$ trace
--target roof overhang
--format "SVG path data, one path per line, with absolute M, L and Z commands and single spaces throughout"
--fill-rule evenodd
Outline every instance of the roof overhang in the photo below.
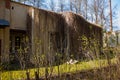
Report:
M 10 25 L 8 21 L 3 19 L 0 19 L 0 27 L 8 27 Z

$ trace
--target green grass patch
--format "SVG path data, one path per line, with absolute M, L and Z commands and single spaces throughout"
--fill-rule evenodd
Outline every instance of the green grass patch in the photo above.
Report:
M 56 66 L 48 67 L 48 73 L 50 74 L 52 71 L 52 75 L 57 75 L 59 71 L 59 74 L 67 73 L 70 72 L 68 73 L 73 73 L 77 71 L 87 70 L 100 68 L 103 67 L 108 66 L 108 64 L 107 60 L 103 59 L 104 60 L 94 60 L 83 62 L 79 62 L 76 64 L 67 64 L 65 63 L 58 66 Z M 19 70 L 17 71 L 10 71 L 2 72 L 0 76 L 1 76 L 1 80 L 21 80 L 26 78 L 26 70 Z M 34 72 L 38 69 L 35 68 L 33 69 L 28 69 L 28 70 L 30 74 L 30 78 L 34 78 L 35 77 Z M 39 68 L 40 75 L 39 73 L 40 76 L 44 76 L 45 74 L 45 67 L 43 67 Z M 116 63 L 116 58 L 112 59 L 111 60 L 112 63 Z

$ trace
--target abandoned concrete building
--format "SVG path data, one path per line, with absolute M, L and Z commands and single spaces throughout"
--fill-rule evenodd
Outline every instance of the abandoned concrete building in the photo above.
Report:
M 56 55 L 56 53 L 63 54 L 61 55 L 68 56 L 73 55 L 74 57 L 78 59 L 81 58 L 82 55 L 87 54 L 95 54 L 100 52 L 101 51 L 102 41 L 102 28 L 99 26 L 95 24 L 93 24 L 87 21 L 82 17 L 80 15 L 69 12 L 57 13 L 40 9 L 30 6 L 19 3 L 13 1 L 7 0 L 0 0 L 0 55 L 1 61 L 8 61 L 8 60 L 10 57 L 10 55 L 17 54 L 19 53 L 18 49 L 24 48 L 24 53 L 26 53 L 30 54 L 29 56 L 30 60 L 33 60 L 33 56 L 38 53 L 40 54 L 44 54 L 48 56 L 49 56 L 48 59 L 52 59 L 54 62 Z M 95 51 L 96 52 L 91 52 L 91 51 Z M 94 49 L 92 48 L 93 46 L 94 48 Z

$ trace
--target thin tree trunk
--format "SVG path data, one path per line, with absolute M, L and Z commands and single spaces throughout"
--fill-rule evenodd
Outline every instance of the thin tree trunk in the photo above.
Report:
M 85 17 L 87 21 L 87 15 L 88 9 L 87 11 L 88 4 L 88 0 L 86 0 L 85 5 L 86 5 L 85 8 L 86 12 L 85 13 Z
M 112 18 L 112 9 L 111 0 L 109 0 L 110 12 L 110 31 L 112 32 L 113 31 Z

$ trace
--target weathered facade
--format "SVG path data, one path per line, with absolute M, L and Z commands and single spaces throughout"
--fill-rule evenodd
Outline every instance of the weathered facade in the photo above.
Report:
M 8 21 L 10 21 L 9 16 L 8 18 L 9 14 L 10 13 L 6 13 L 8 12 L 7 5 L 6 5 L 4 0 L 1 0 L 0 3 L 0 61 L 3 60 L 4 61 L 8 61 L 9 51 L 9 25 Z M 7 4 L 7 1 L 6 2 Z M 2 58 L 2 59 L 1 60 L 1 58 Z
M 97 55 L 101 52 L 102 46 L 102 28 L 100 26 L 90 23 L 84 19 L 84 18 L 77 14 L 69 13 L 64 13 L 63 16 L 64 14 L 67 25 L 68 29 L 66 30 L 70 30 L 66 33 L 68 33 L 69 38 L 67 39 L 69 43 L 68 42 L 69 46 L 69 52 L 71 55 L 75 55 L 73 56 L 77 58 L 77 59 L 85 57 L 89 57 L 94 58 L 91 56 L 97 57 Z
M 79 15 L 69 12 L 61 13 L 57 13 L 39 9 L 29 6 L 8 0 L 1 0 L 0 3 L 0 19 L 3 19 L 9 22 L 9 25 L 2 27 L 2 25 L 0 25 L 0 48 L 1 56 L 8 55 L 6 58 L 0 60 L 8 59 L 9 55 L 12 54 L 16 54 L 19 52 L 18 49 L 28 49 L 26 50 L 28 51 L 24 50 L 24 53 L 28 53 L 30 54 L 29 57 L 31 61 L 33 61 L 34 55 L 43 54 L 45 54 L 47 57 L 48 61 L 55 61 L 58 56 L 55 55 L 58 54 L 58 53 L 65 56 L 69 56 L 68 59 L 72 54 L 75 58 L 79 59 L 82 55 L 88 53 L 90 54 L 92 47 L 95 47 L 94 50 L 92 51 L 96 51 L 95 50 L 96 47 L 97 52 L 94 52 L 96 54 L 100 52 L 102 44 L 102 28 L 99 26 L 88 22 Z M 84 45 L 83 46 L 83 41 L 86 44 Z M 96 42 L 95 44 L 92 42 Z M 86 40 L 83 39 L 85 38 Z M 65 57 L 60 57 L 63 58 Z

